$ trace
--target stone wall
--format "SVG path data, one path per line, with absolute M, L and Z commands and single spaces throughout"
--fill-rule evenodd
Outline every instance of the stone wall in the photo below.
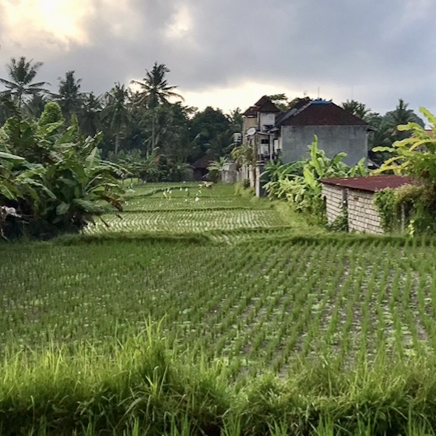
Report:
M 325 199 L 326 203 L 326 211 L 328 223 L 331 224 L 342 214 L 343 206 L 345 190 L 339 187 L 334 186 L 325 184 L 322 187 L 322 195 Z
M 353 231 L 377 234 L 383 234 L 384 232 L 377 209 L 373 201 L 375 193 L 348 189 L 348 216 L 349 230 Z

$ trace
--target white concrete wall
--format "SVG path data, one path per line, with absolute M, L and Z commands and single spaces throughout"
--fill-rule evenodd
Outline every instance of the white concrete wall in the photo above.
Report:
M 367 126 L 282 126 L 281 131 L 281 140 L 283 163 L 293 162 L 308 158 L 308 146 L 312 143 L 315 133 L 318 137 L 318 142 L 319 148 L 325 151 L 327 157 L 331 158 L 339 152 L 344 152 L 348 155 L 343 161 L 349 165 L 353 165 L 363 158 L 367 159 Z
M 259 124 L 258 128 L 261 130 L 263 130 L 263 126 L 266 125 L 274 125 L 275 123 L 275 114 L 273 113 L 259 113 Z
M 235 183 L 237 180 L 237 173 L 236 164 L 234 163 L 227 163 L 223 165 L 223 169 L 220 173 L 221 179 L 222 182 L 227 183 Z

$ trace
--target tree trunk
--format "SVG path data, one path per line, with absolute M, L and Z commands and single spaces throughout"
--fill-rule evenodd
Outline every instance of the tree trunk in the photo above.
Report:
M 152 132 L 151 145 L 150 149 L 147 154 L 147 158 L 148 157 L 152 154 L 154 149 L 155 149 L 155 108 L 153 108 L 152 111 Z
M 115 148 L 114 153 L 115 151 L 115 156 L 119 155 L 118 154 L 120 142 L 120 138 L 119 134 L 116 134 L 115 139 Z

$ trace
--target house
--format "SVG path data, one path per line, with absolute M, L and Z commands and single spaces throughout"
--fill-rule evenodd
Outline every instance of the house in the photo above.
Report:
M 354 165 L 363 158 L 367 160 L 368 148 L 368 136 L 369 126 L 366 122 L 344 110 L 331 101 L 321 100 L 298 99 L 296 103 L 285 113 L 277 118 L 275 125 L 272 130 L 274 143 L 275 139 L 282 154 L 282 161 L 285 163 L 297 161 L 307 157 L 307 147 L 312 141 L 315 134 L 318 138 L 319 145 L 330 159 L 340 152 L 346 152 L 344 162 L 349 165 Z
M 413 183 L 413 179 L 409 177 L 390 175 L 382 176 L 359 177 L 353 178 L 334 178 L 321 180 L 322 186 L 322 194 L 326 204 L 326 211 L 328 223 L 332 224 L 347 211 L 348 227 L 349 231 L 361 232 L 379 234 L 383 234 L 384 232 L 378 210 L 374 202 L 374 193 L 388 188 L 395 189 L 405 185 Z
M 210 155 L 205 155 L 197 160 L 192 164 L 194 180 L 199 181 L 203 181 L 205 180 L 208 173 L 208 168 L 211 163 L 215 161 L 214 157 Z
M 260 100 L 243 113 L 243 131 L 244 135 L 243 144 L 252 144 L 257 150 L 258 160 L 272 160 L 280 154 L 283 163 L 298 161 L 307 158 L 307 146 L 312 142 L 314 135 L 318 136 L 320 146 L 330 158 L 340 152 L 348 153 L 344 161 L 351 166 L 363 158 L 367 159 L 367 138 L 370 127 L 366 122 L 346 111 L 331 101 L 319 99 L 313 100 L 307 97 L 295 99 L 286 112 L 281 112 L 277 106 L 267 96 L 263 96 Z
M 367 160 L 368 148 L 368 133 L 370 126 L 364 121 L 346 111 L 331 101 L 319 99 L 313 100 L 307 97 L 294 99 L 288 109 L 283 113 L 268 97 L 264 95 L 261 99 L 243 113 L 243 145 L 251 145 L 255 153 L 259 174 L 262 170 L 264 163 L 270 160 L 274 160 L 280 156 L 283 163 L 299 161 L 308 158 L 307 149 L 316 134 L 319 141 L 319 147 L 331 158 L 340 152 L 346 152 L 344 162 L 350 165 L 354 165 L 363 158 Z M 245 172 L 250 176 L 251 185 L 256 187 L 257 177 L 254 170 Z
M 254 147 L 255 151 L 257 152 L 258 160 L 269 160 L 277 157 L 280 151 L 278 148 L 274 149 L 272 148 L 271 139 L 272 136 L 270 130 L 275 127 L 276 119 L 281 113 L 280 109 L 274 104 L 268 96 L 264 96 L 256 102 L 254 106 L 249 107 L 243 114 L 243 138 L 242 145 L 246 145 L 248 144 Z

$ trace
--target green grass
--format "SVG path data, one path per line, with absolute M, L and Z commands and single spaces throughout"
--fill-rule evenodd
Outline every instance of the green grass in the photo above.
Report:
M 217 185 L 209 191 L 194 184 L 169 185 L 141 185 L 132 192 L 121 221 L 115 215 L 104 217 L 110 228 L 100 225 L 78 235 L 43 243 L 0 244 L 1 309 L 0 314 L 0 434 L 153 434 L 260 434 L 395 434 L 422 435 L 435 433 L 436 379 L 436 242 L 429 238 L 410 240 L 405 238 L 330 234 L 279 204 L 234 196 L 232 186 Z

